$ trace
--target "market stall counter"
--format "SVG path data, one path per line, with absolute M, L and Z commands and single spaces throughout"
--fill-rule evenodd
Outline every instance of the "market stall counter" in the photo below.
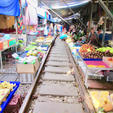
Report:
M 2 33 L 0 35 L 0 51 L 1 65 L 1 73 L 3 69 L 2 55 L 2 51 L 3 53 L 4 51 L 9 49 L 13 47 L 16 47 L 16 45 L 17 37 L 18 36 L 14 35 L 9 34 L 11 35 Z M 16 52 L 17 52 L 17 48 L 16 48 Z
M 79 77 L 84 84 L 88 93 L 89 99 L 91 100 L 91 104 L 93 105 L 95 112 L 100 113 L 107 113 L 111 111 L 113 111 L 113 102 L 112 104 L 113 98 L 113 79 L 109 80 L 109 73 L 112 73 L 113 69 L 113 48 L 109 47 L 106 47 L 96 48 L 91 45 L 87 44 L 80 45 L 80 47 L 74 43 L 73 42 L 71 39 L 71 37 L 68 37 L 66 41 L 69 47 L 75 61 L 78 68 L 79 73 L 80 73 Z M 87 98 L 85 97 L 84 97 L 85 99 Z
M 50 36 L 46 37 L 47 38 L 43 37 L 37 37 L 35 41 L 34 42 L 30 42 L 30 44 L 25 48 L 23 53 L 21 55 L 13 54 L 13 56 L 16 60 L 17 64 L 16 62 L 17 73 L 19 74 L 19 76 L 21 83 L 32 83 L 32 81 L 33 81 L 38 70 L 42 61 L 42 60 L 46 54 L 49 49 L 49 48 L 52 43 L 54 39 L 54 37 Z

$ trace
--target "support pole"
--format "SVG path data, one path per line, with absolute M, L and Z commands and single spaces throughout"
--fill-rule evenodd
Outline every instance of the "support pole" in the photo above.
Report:
M 104 3 L 102 0 L 98 0 L 99 3 L 108 16 L 111 18 L 112 22 L 112 41 L 113 39 L 113 16 L 111 12 L 108 8 Z
M 16 25 L 16 42 L 19 40 L 17 39 L 18 37 L 18 26 L 17 17 L 15 17 Z M 15 48 L 16 48 L 16 54 L 17 52 L 17 44 Z
M 91 30 L 92 24 L 92 20 L 93 8 L 93 3 L 91 1 L 91 5 L 90 9 L 91 7 L 90 16 L 90 23 L 89 30 Z
M 105 12 L 105 17 L 104 24 L 103 35 L 102 42 L 102 46 L 104 46 L 105 35 L 106 29 L 107 16 Z
M 105 17 L 104 24 L 103 35 L 102 42 L 102 46 L 104 46 L 105 36 L 106 29 L 107 17 L 107 13 L 105 11 Z M 108 4 L 109 0 L 106 0 L 106 4 L 107 8 L 108 6 L 109 2 Z
M 78 18 L 79 22 L 84 26 L 85 29 L 86 27 L 82 21 Z

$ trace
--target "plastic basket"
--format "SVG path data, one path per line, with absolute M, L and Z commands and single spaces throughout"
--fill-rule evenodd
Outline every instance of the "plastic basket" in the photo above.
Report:
M 20 82 L 14 81 L 9 82 L 17 85 L 13 88 L 13 91 L 11 91 L 5 102 L 4 101 L 1 105 L 1 109 L 0 113 L 3 113 L 4 110 L 10 101 L 14 94 L 18 88 L 20 84 Z M 0 81 L 0 83 L 2 82 L 4 81 Z

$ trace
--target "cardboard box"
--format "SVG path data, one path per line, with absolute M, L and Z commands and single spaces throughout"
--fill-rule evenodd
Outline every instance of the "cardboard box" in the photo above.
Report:
M 35 64 L 18 64 L 16 65 L 17 71 L 17 73 L 22 74 L 30 74 L 28 73 L 32 74 L 35 74 L 39 68 L 40 64 L 37 59 Z

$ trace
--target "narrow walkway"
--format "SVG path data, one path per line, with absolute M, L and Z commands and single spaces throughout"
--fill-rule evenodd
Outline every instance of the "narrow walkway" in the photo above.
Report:
M 78 102 L 79 94 L 78 89 L 76 86 L 76 82 L 74 76 L 71 74 L 72 68 L 71 62 L 68 56 L 68 53 L 65 46 L 64 42 L 59 39 L 56 39 L 55 45 L 53 46 L 49 56 L 46 65 L 45 63 L 45 68 L 43 73 L 42 80 L 43 80 L 38 92 L 39 94 L 38 98 L 34 107 L 33 113 L 84 113 L 82 106 L 82 104 Z

